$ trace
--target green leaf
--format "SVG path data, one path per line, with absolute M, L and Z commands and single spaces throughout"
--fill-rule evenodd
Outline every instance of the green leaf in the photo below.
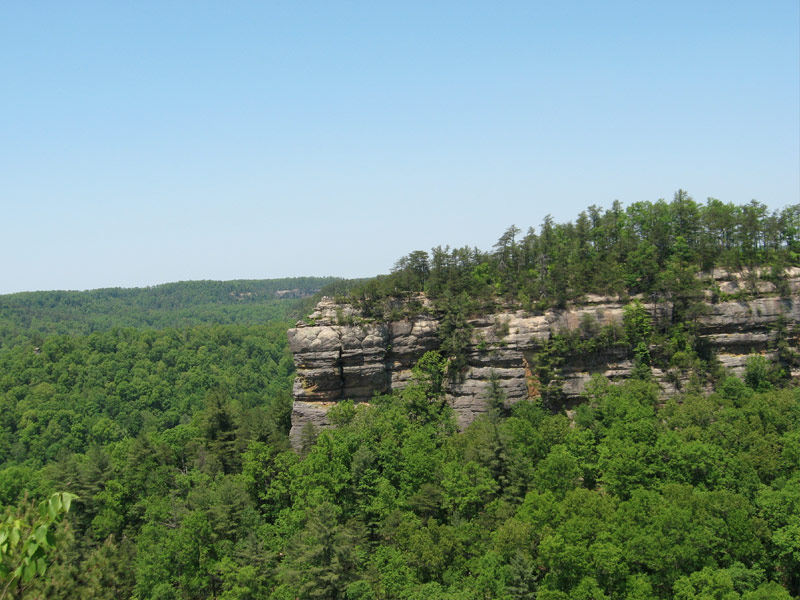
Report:
M 48 502 L 48 512 L 51 517 L 54 521 L 57 516 L 62 510 L 62 503 L 60 494 L 54 493 L 50 498 Z
M 29 557 L 34 555 L 33 554 L 39 549 L 39 545 L 35 542 L 32 541 L 27 544 L 26 552 Z
M 42 576 L 46 573 L 47 564 L 44 558 L 42 557 L 41 557 L 37 559 L 36 564 L 37 571 L 40 576 Z
M 20 533 L 19 528 L 15 526 L 11 529 L 10 538 L 10 544 L 12 548 L 16 546 L 20 539 Z
M 35 534 L 35 538 L 38 543 L 42 545 L 46 545 L 46 541 L 47 537 L 48 529 L 47 525 L 42 524 L 36 529 Z
M 36 563 L 33 561 L 29 561 L 26 559 L 21 579 L 23 583 L 28 583 L 36 574 Z
M 71 502 L 77 498 L 77 496 L 68 492 L 63 492 L 62 495 L 63 508 L 64 512 L 68 512 L 70 510 Z

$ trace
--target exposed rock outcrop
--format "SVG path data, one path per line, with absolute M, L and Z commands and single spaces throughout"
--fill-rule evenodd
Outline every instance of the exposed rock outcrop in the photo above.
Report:
M 287 332 L 298 375 L 295 379 L 291 439 L 298 446 L 303 427 L 309 422 L 318 428 L 329 426 L 325 413 L 338 401 L 349 398 L 356 402 L 369 401 L 374 394 L 403 388 L 409 380 L 412 367 L 425 352 L 439 348 L 439 322 L 426 299 L 420 295 L 414 299 L 424 307 L 419 317 L 383 322 L 364 321 L 351 305 L 339 305 L 325 297 L 308 319 Z M 467 352 L 467 368 L 462 381 L 448 384 L 447 395 L 462 428 L 487 410 L 487 397 L 492 377 L 504 392 L 508 405 L 538 394 L 535 366 L 536 352 L 550 336 L 590 325 L 597 328 L 623 322 L 623 310 L 631 299 L 590 295 L 580 304 L 539 314 L 518 310 L 494 313 L 471 320 L 472 340 Z M 724 300 L 715 302 L 710 296 L 705 314 L 698 318 L 698 332 L 722 365 L 735 374 L 742 374 L 748 356 L 754 352 L 772 357 L 779 328 L 789 332 L 800 323 L 800 268 L 789 271 L 784 297 L 778 296 L 773 283 L 759 280 L 719 270 L 706 275 Z M 560 374 L 563 395 L 568 402 L 579 400 L 593 374 L 600 373 L 615 381 L 628 378 L 634 365 L 627 349 L 614 347 L 598 352 L 567 357 Z M 674 395 L 685 382 L 680 373 L 652 369 L 665 397 Z M 656 322 L 670 322 L 673 308 L 669 301 L 650 302 L 642 302 Z M 725 288 L 741 294 L 742 300 L 726 300 Z M 751 288 L 745 297 L 745 285 Z
M 282 290 L 278 290 L 274 292 L 274 296 L 279 299 L 285 299 L 304 298 L 312 296 L 320 291 L 319 289 L 315 289 L 293 288 L 294 289 Z

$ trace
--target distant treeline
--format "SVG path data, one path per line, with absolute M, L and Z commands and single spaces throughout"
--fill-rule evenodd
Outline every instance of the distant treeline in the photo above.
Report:
M 49 334 L 86 334 L 96 331 L 104 331 L 117 327 L 147 327 L 159 329 L 167 327 L 186 327 L 201 324 L 256 324 L 274 320 L 284 320 L 302 314 L 309 302 L 303 298 L 277 297 L 276 292 L 283 290 L 299 290 L 301 295 L 313 294 L 337 279 L 332 277 L 301 277 L 265 280 L 191 281 L 172 283 L 142 288 L 110 288 L 87 291 L 59 291 L 25 292 L 0 296 L 0 349 L 28 341 L 40 344 Z
M 672 201 L 638 202 L 625 208 L 617 201 L 608 210 L 593 206 L 580 213 L 574 222 L 557 224 L 548 215 L 538 229 L 530 227 L 525 234 L 516 226 L 508 227 L 490 252 L 468 247 L 454 249 L 438 246 L 430 252 L 415 251 L 397 261 L 390 275 L 348 285 L 340 282 L 330 289 L 335 293 L 347 294 L 369 312 L 381 299 L 421 291 L 436 299 L 464 294 L 479 303 L 499 300 L 518 303 L 528 309 L 559 307 L 588 293 L 615 294 L 623 293 L 680 294 L 686 283 L 686 275 L 719 267 L 734 269 L 759 265 L 773 267 L 776 279 L 785 267 L 800 264 L 800 204 L 773 211 L 756 201 L 740 206 L 711 199 L 700 205 L 682 190 L 676 193 Z

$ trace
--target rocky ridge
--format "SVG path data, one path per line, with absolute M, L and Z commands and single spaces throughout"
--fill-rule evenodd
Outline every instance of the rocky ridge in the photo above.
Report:
M 309 318 L 287 332 L 297 372 L 294 388 L 291 440 L 298 447 L 302 430 L 308 422 L 318 428 L 330 426 L 326 415 L 331 406 L 344 399 L 367 403 L 375 394 L 403 388 L 409 380 L 412 367 L 425 352 L 439 348 L 438 330 L 440 323 L 427 299 L 421 294 L 412 299 L 423 306 L 417 317 L 391 321 L 362 320 L 357 309 L 324 297 Z M 470 320 L 473 335 L 467 353 L 467 368 L 462 381 L 448 384 L 447 395 L 462 428 L 487 410 L 487 394 L 492 377 L 502 389 L 508 404 L 539 395 L 534 374 L 537 349 L 553 335 L 573 331 L 589 323 L 596 327 L 622 323 L 623 309 L 633 298 L 587 295 L 582 303 L 538 314 L 521 310 L 500 311 Z M 789 332 L 800 324 L 800 269 L 789 269 L 780 294 L 774 283 L 759 278 L 760 272 L 731 273 L 720 269 L 703 275 L 708 283 L 705 314 L 698 318 L 698 332 L 724 368 L 737 375 L 742 374 L 749 354 L 758 353 L 774 359 L 779 325 Z M 634 365 L 626 349 L 610 348 L 599 352 L 566 357 L 560 375 L 563 395 L 567 402 L 578 402 L 593 374 L 599 373 L 617 382 L 629 377 Z M 666 372 L 653 368 L 653 375 L 666 398 L 679 392 L 686 383 L 686 374 L 674 370 Z M 671 321 L 672 305 L 667 301 L 651 302 L 640 299 L 655 321 Z M 796 337 L 789 344 L 797 348 Z

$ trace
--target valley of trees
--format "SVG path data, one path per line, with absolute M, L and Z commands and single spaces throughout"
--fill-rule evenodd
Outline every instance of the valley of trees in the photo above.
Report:
M 232 290 L 220 283 L 189 292 L 156 309 L 149 300 L 113 301 L 113 291 L 2 296 L 3 346 L 0 348 L 0 598 L 149 600 L 779 600 L 800 597 L 800 389 L 758 356 L 749 361 L 744 380 L 717 373 L 711 396 L 692 389 L 665 403 L 642 367 L 637 378 L 621 386 L 594 378 L 587 399 L 570 418 L 557 406 L 532 398 L 507 409 L 500 389 L 491 389 L 491 411 L 461 433 L 443 396 L 456 347 L 447 346 L 469 313 L 509 302 L 530 310 L 559 305 L 587 293 L 668 294 L 686 321 L 677 351 L 712 363 L 692 346 L 690 311 L 697 309 L 696 272 L 714 267 L 765 267 L 778 283 L 784 267 L 798 265 L 800 206 L 771 214 L 756 203 L 738 207 L 712 201 L 698 206 L 681 191 L 672 202 L 592 209 L 570 225 L 549 223 L 521 238 L 514 227 L 492 251 L 434 249 L 399 260 L 392 275 L 358 283 L 332 282 L 327 293 L 346 294 L 378 318 L 393 310 L 391 298 L 425 290 L 443 312 L 449 307 L 452 326 L 440 351 L 425 354 L 404 391 L 377 397 L 368 406 L 342 402 L 330 414 L 337 427 L 308 435 L 300 452 L 288 448 L 293 364 L 285 336 L 302 300 L 229 300 Z M 632 335 L 645 335 L 649 344 L 667 344 L 682 321 L 660 333 L 645 315 L 631 314 Z M 553 345 L 588 343 L 588 340 L 553 340 Z
M 82 292 L 72 291 L 28 292 L 0 295 L 0 349 L 30 341 L 38 345 L 50 334 L 86 334 L 118 327 L 156 328 L 181 327 L 210 323 L 250 325 L 300 316 L 309 303 L 302 298 L 278 298 L 275 293 L 284 290 L 298 290 L 301 296 L 310 296 L 337 280 L 332 277 L 300 277 L 268 280 L 192 281 L 165 284 L 144 288 L 109 288 Z

